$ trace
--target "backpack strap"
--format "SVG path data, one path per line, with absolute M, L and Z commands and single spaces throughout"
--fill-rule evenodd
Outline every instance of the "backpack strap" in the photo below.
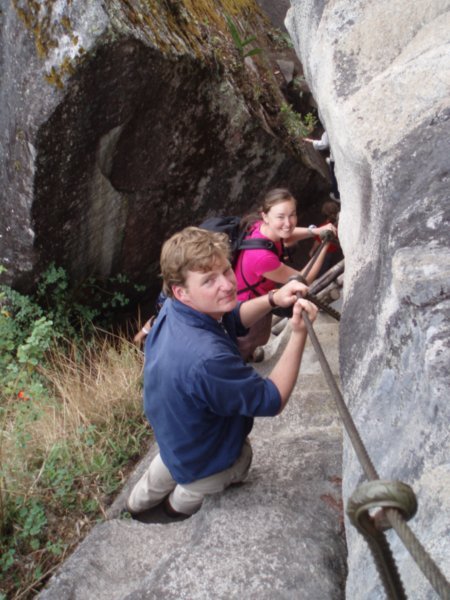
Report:
M 238 246 L 238 250 L 259 249 L 264 249 L 269 250 L 273 252 L 278 255 L 278 252 L 274 242 L 270 240 L 261 238 L 252 238 L 248 239 L 244 239 L 240 241 Z
M 242 263 L 241 266 L 241 275 L 243 280 L 246 285 L 247 286 L 236 291 L 238 296 L 241 292 L 251 291 L 254 293 L 256 297 L 261 296 L 261 295 L 257 289 L 265 279 L 263 276 L 259 281 L 258 281 L 252 285 L 248 283 L 243 272 L 242 267 Z
M 282 261 L 285 257 L 285 248 L 282 240 L 281 242 L 282 246 L 281 257 L 274 242 L 270 240 L 261 238 L 252 238 L 250 239 L 244 239 L 239 242 L 238 250 L 264 249 L 271 251 L 277 255 Z M 260 280 L 253 284 L 249 284 L 243 272 L 242 265 L 242 260 L 241 262 L 240 269 L 242 278 L 247 287 L 237 290 L 237 294 L 248 291 L 252 291 L 257 297 L 262 295 L 257 289 L 266 279 L 263 275 Z

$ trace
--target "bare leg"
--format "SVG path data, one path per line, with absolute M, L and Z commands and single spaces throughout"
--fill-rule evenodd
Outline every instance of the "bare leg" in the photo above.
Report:
M 255 349 L 259 346 L 264 346 L 268 341 L 270 337 L 271 331 L 272 314 L 270 313 L 255 323 L 249 330 L 246 336 L 238 337 L 238 346 L 241 354 L 245 361 L 247 360 L 252 356 Z

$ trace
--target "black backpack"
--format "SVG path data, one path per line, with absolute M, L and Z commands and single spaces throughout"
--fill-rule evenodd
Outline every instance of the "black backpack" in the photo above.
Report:
M 231 250 L 231 265 L 235 268 L 239 254 L 241 250 L 260 249 L 264 249 L 269 250 L 276 254 L 282 260 L 285 258 L 283 245 L 283 256 L 280 257 L 275 243 L 267 239 L 245 239 L 249 232 L 245 228 L 241 228 L 241 218 L 236 216 L 219 216 L 217 217 L 210 217 L 200 224 L 199 227 L 211 231 L 226 233 L 229 239 Z M 265 279 L 264 278 L 252 285 L 248 284 L 243 273 L 241 273 L 247 287 L 237 291 L 240 293 L 251 289 L 256 296 L 260 295 L 256 289 Z
M 241 218 L 236 216 L 219 216 L 217 217 L 210 217 L 200 224 L 199 227 L 211 231 L 225 233 L 228 235 L 231 249 L 231 261 L 233 268 L 236 264 L 240 250 L 249 249 L 266 249 L 271 251 L 278 255 L 278 252 L 274 242 L 264 239 L 245 239 L 249 232 L 241 228 Z

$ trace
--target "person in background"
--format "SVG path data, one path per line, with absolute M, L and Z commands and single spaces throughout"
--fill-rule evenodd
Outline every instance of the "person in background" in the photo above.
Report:
M 343 257 L 342 251 L 339 244 L 331 241 L 328 246 L 327 251 L 321 268 L 319 271 L 318 278 L 340 261 Z M 320 225 L 323 226 L 332 223 L 336 228 L 336 241 L 337 239 L 337 233 L 340 209 L 340 204 L 332 200 L 327 200 L 322 205 L 321 212 L 327 219 Z M 319 236 L 316 236 L 314 243 L 309 253 L 310 258 L 312 256 L 322 241 Z
M 165 294 L 161 291 L 159 294 L 155 303 L 155 314 L 150 317 L 146 322 L 142 328 L 137 332 L 133 339 L 134 343 L 140 346 L 144 342 L 152 327 L 154 321 L 156 317 L 159 313 L 166 299 Z
M 336 227 L 331 223 L 321 226 L 297 227 L 297 219 L 296 202 L 290 191 L 284 188 L 279 188 L 268 191 L 258 212 L 243 219 L 248 234 L 247 238 L 262 238 L 273 242 L 277 252 L 265 249 L 242 250 L 239 254 L 235 267 L 235 271 L 238 287 L 238 300 L 244 301 L 267 293 L 288 281 L 290 277 L 301 275 L 302 272 L 282 263 L 284 249 L 293 246 L 296 242 L 322 235 L 329 231 L 336 236 Z M 263 352 L 258 349 L 266 344 L 270 336 L 272 314 L 265 315 L 251 327 L 247 334 L 238 338 L 239 347 L 245 360 L 262 360 Z M 323 247 L 316 261 L 306 277 L 306 283 L 310 283 L 315 279 L 323 264 L 329 243 L 323 245 Z
M 146 337 L 150 332 L 153 322 L 155 318 L 153 315 L 143 326 L 136 334 L 133 339 L 134 343 L 140 346 L 144 341 Z
M 194 227 L 187 227 L 164 243 L 161 255 L 161 267 L 164 291 L 168 297 L 153 325 L 147 341 L 153 351 L 145 354 L 144 379 L 144 408 L 159 447 L 159 452 L 132 490 L 125 506 L 132 516 L 162 503 L 170 516 L 191 515 L 201 507 L 204 498 L 246 478 L 252 461 L 252 449 L 248 436 L 252 428 L 254 417 L 276 416 L 285 408 L 297 379 L 307 334 L 303 317 L 305 312 L 313 322 L 318 311 L 315 306 L 301 297 L 308 290 L 304 284 L 294 280 L 269 294 L 238 304 L 236 280 L 229 258 L 230 250 L 227 235 Z M 281 356 L 268 377 L 262 377 L 242 359 L 237 346 L 237 337 L 275 306 L 293 307 L 290 337 Z
M 305 142 L 312 143 L 315 150 L 320 151 L 324 151 L 329 150 L 329 155 L 326 159 L 329 169 L 331 185 L 330 198 L 335 201 L 340 202 L 340 195 L 337 180 L 335 174 L 335 164 L 333 154 L 330 146 L 328 134 L 325 130 L 322 135 L 320 140 L 316 140 L 307 137 L 303 138 Z

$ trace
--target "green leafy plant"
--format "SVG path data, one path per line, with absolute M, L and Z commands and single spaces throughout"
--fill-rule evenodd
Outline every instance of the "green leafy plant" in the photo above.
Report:
M 254 48 L 246 51 L 246 46 L 247 46 L 256 40 L 256 36 L 251 36 L 243 40 L 240 35 L 237 27 L 234 21 L 227 14 L 226 18 L 227 24 L 233 40 L 237 49 L 241 56 L 243 58 L 259 54 L 263 51 L 261 48 Z
M 33 550 L 37 550 L 40 546 L 40 542 L 39 538 L 43 535 L 44 529 L 47 524 L 47 520 L 44 509 L 41 502 L 34 498 L 32 498 L 21 506 L 18 511 L 20 526 L 19 538 L 20 538 L 28 542 Z
M 283 32 L 279 29 L 275 29 L 275 30 L 267 32 L 269 37 L 280 49 L 287 48 L 295 48 L 292 40 L 288 33 Z
M 136 346 L 124 338 L 106 336 L 80 347 L 80 342 L 74 343 L 71 351 L 62 352 L 58 347 L 50 347 L 39 370 L 42 381 L 42 388 L 30 386 L 0 403 L 0 570 L 1 576 L 0 597 L 17 597 L 28 589 L 38 590 L 47 576 L 80 538 L 80 522 L 84 528 L 83 533 L 104 514 L 105 501 L 124 483 L 124 472 L 131 460 L 142 454 L 143 448 L 151 433 L 142 414 L 141 391 L 142 354 Z
M 295 112 L 290 105 L 283 103 L 280 109 L 280 113 L 282 122 L 289 134 L 291 136 L 295 138 L 308 136 L 313 131 L 317 123 L 316 117 L 311 113 L 307 113 L 304 117 L 299 113 Z
M 102 282 L 94 278 L 89 278 L 80 285 L 74 288 L 69 285 L 68 275 L 62 267 L 50 264 L 39 280 L 35 293 L 30 295 L 25 295 L 7 286 L 0 286 L 0 381 L 1 385 L 0 396 L 16 394 L 41 380 L 37 368 L 42 363 L 48 349 L 60 340 L 84 341 L 93 336 L 97 326 L 108 329 L 117 310 L 127 306 L 129 302 L 127 291 L 132 288 L 136 291 L 142 291 L 142 286 L 132 285 L 124 275 L 119 274 Z
M 44 354 L 48 349 L 52 342 L 53 322 L 44 316 L 36 320 L 33 325 L 33 328 L 30 334 L 23 343 L 17 349 L 17 356 L 19 363 L 26 364 L 35 367 L 38 365 Z
M 55 330 L 60 334 L 71 338 L 79 336 L 81 329 L 84 335 L 92 333 L 96 323 L 105 326 L 112 318 L 114 310 L 127 305 L 129 301 L 124 292 L 129 285 L 129 280 L 122 274 L 109 278 L 103 282 L 93 277 L 87 278 L 83 283 L 76 287 L 70 287 L 67 272 L 61 267 L 57 267 L 52 263 L 42 275 L 35 296 L 35 302 L 45 310 L 46 317 L 53 321 Z
M 0 286 L 0 598 L 27 597 L 31 590 L 36 591 L 80 537 L 80 523 L 85 524 L 85 531 L 103 514 L 105 501 L 123 482 L 123 471 L 131 460 L 140 454 L 150 432 L 142 414 L 141 393 L 142 353 L 127 340 L 102 331 L 101 337 L 95 325 L 108 325 L 108 320 L 116 309 L 128 305 L 127 291 L 131 287 L 126 277 L 119 275 L 106 281 L 89 279 L 75 289 L 71 287 L 65 270 L 51 264 L 39 281 L 34 295 L 23 295 L 7 286 Z

